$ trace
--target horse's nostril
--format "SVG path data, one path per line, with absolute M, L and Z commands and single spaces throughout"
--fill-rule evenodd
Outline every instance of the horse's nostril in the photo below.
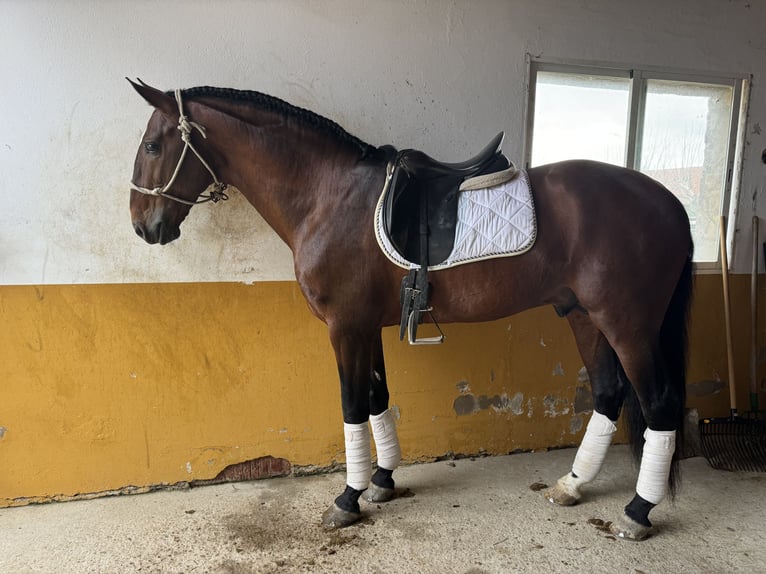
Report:
M 140 238 L 145 239 L 145 227 L 140 223 L 135 223 L 133 226 L 136 233 Z

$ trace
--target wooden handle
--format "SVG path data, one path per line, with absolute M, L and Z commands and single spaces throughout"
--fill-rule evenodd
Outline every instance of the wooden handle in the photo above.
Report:
M 754 215 L 752 219 L 752 233 L 753 245 L 752 256 L 751 279 L 751 349 L 750 358 L 751 362 L 750 367 L 750 395 L 758 393 L 757 382 L 757 369 L 758 357 L 757 334 L 757 321 L 758 297 L 757 293 L 758 281 L 758 258 L 759 252 L 758 248 L 759 220 L 758 216 Z
M 722 276 L 724 303 L 725 331 L 727 347 L 727 356 L 731 415 L 736 416 L 737 412 L 736 393 L 734 369 L 733 347 L 732 342 L 731 316 L 728 275 L 728 263 L 726 241 L 726 225 L 725 216 L 720 216 L 720 252 Z

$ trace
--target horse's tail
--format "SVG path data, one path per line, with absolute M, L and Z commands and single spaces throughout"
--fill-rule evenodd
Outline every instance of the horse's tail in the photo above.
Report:
M 665 367 L 666 382 L 670 387 L 671 395 L 677 401 L 676 424 L 676 449 L 673 456 L 669 478 L 669 487 L 671 498 L 675 496 L 680 483 L 679 462 L 683 455 L 686 394 L 686 373 L 688 349 L 688 324 L 693 291 L 693 268 L 692 263 L 693 247 L 691 245 L 688 256 L 672 297 L 660 330 L 660 354 Z M 637 395 L 620 365 L 618 370 L 626 393 L 624 403 L 626 426 L 633 455 L 637 462 L 641 459 L 644 441 L 643 436 L 647 426 Z

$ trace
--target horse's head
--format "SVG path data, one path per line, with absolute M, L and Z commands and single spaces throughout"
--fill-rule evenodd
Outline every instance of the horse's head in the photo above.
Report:
M 142 83 L 137 84 L 130 81 L 131 85 L 155 109 L 149 121 L 136 155 L 131 186 L 130 208 L 133 227 L 138 235 L 150 244 L 165 244 L 179 237 L 181 224 L 195 203 L 225 199 L 225 185 L 219 182 L 211 168 L 197 151 L 205 135 L 203 126 L 195 123 L 185 116 L 180 91 L 174 97 Z M 210 195 L 199 197 L 213 181 L 217 185 Z M 194 153 L 188 154 L 189 149 Z

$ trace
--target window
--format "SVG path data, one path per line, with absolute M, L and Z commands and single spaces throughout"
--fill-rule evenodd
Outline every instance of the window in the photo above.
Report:
M 532 62 L 530 72 L 526 158 L 526 165 L 533 166 L 574 158 L 592 159 L 639 170 L 661 182 L 680 199 L 688 213 L 695 242 L 695 262 L 703 264 L 718 262 L 718 221 L 720 214 L 727 213 L 731 191 L 737 132 L 744 78 L 713 77 L 644 70 L 592 67 Z

